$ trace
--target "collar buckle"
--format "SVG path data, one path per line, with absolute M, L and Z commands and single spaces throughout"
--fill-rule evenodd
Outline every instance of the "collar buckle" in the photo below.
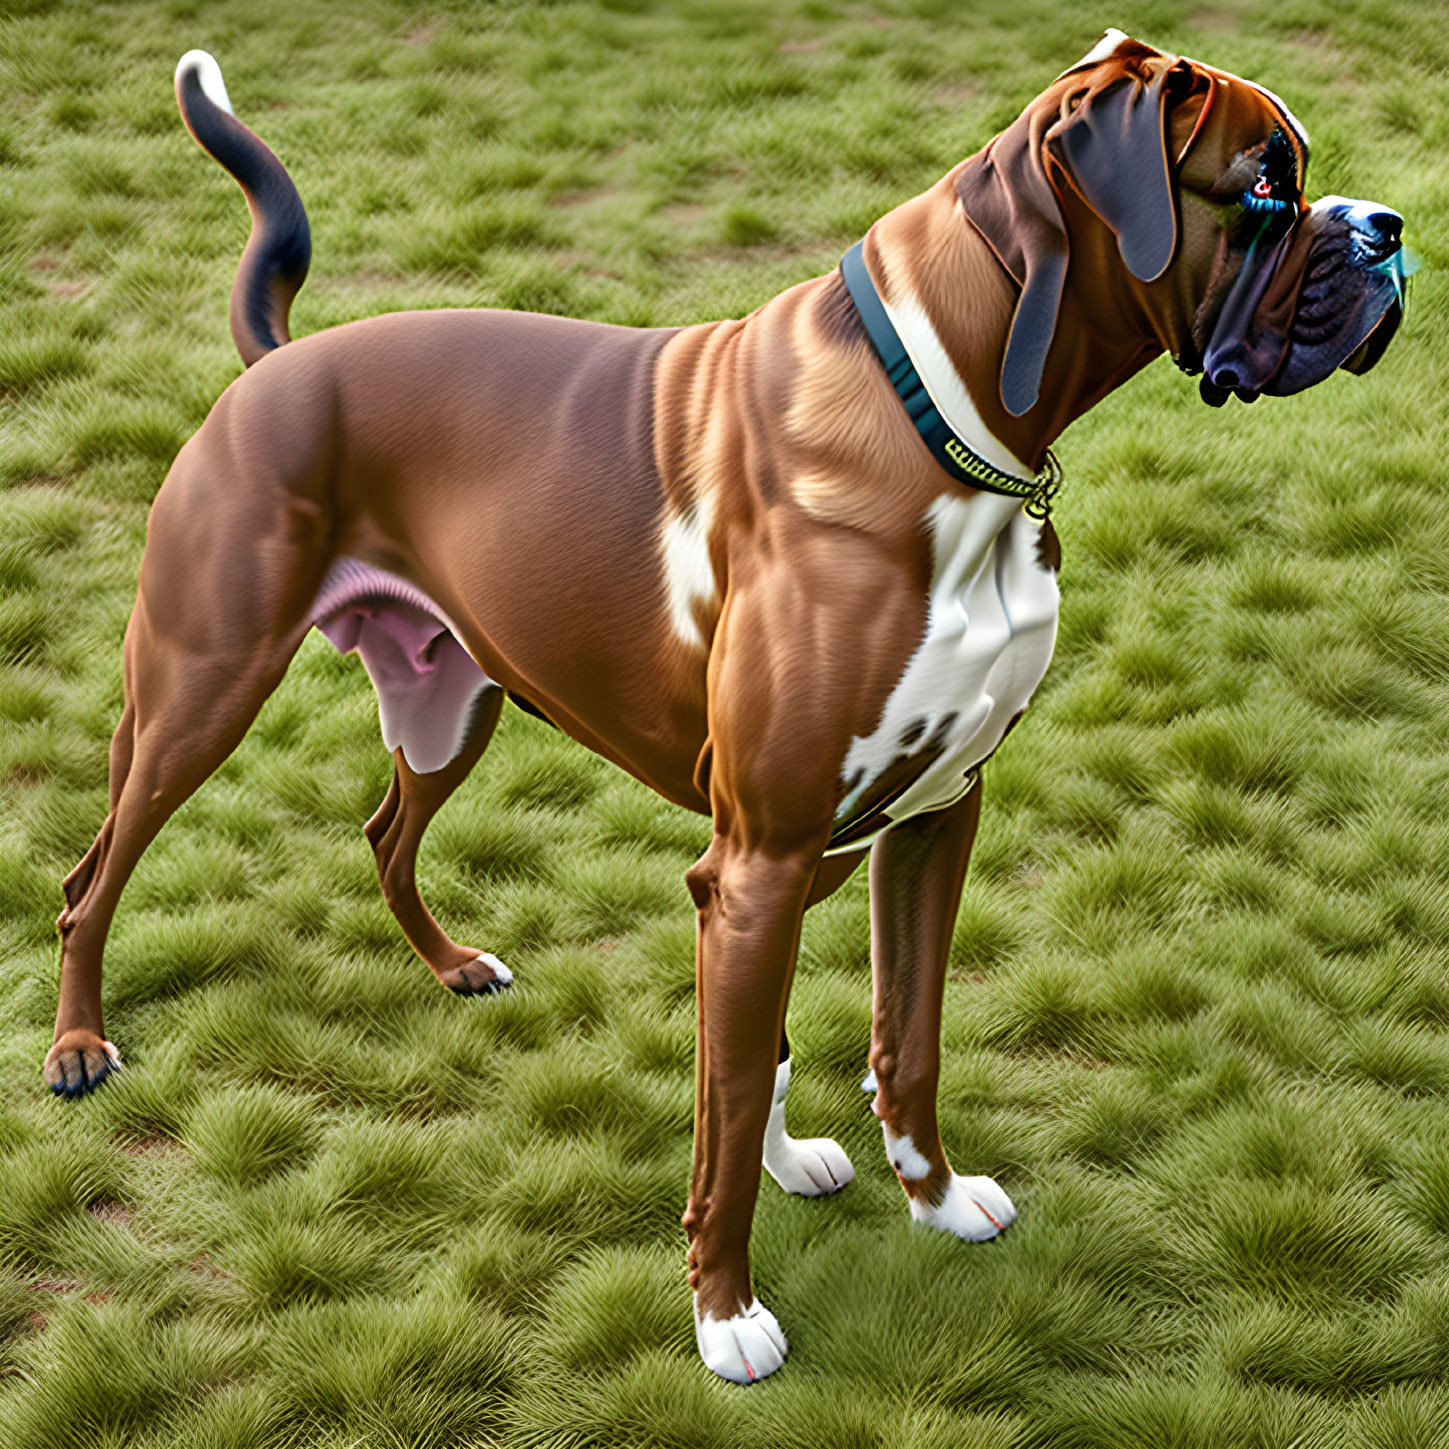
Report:
M 1050 520 L 1052 503 L 1061 486 L 1061 471 L 1059 463 L 1053 451 L 1048 448 L 1042 469 L 1038 472 L 1034 487 L 1024 506 L 1027 515 L 1044 523 Z

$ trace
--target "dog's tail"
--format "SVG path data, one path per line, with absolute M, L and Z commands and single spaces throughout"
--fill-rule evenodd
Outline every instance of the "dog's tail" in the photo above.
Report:
M 230 297 L 230 325 L 233 338 L 246 367 L 291 339 L 287 326 L 290 304 L 306 278 L 311 252 L 309 224 L 299 194 L 281 162 L 257 136 L 234 117 L 220 69 L 212 55 L 194 49 L 181 58 L 175 74 L 175 87 L 182 118 L 195 139 L 241 186 L 251 212 L 252 226 Z

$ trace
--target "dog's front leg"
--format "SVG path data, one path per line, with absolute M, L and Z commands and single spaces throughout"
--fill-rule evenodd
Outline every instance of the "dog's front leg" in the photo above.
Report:
M 684 1224 L 689 1240 L 689 1280 L 694 1292 L 698 1347 L 706 1364 L 722 1377 L 747 1384 L 772 1372 L 782 1364 L 788 1346 L 775 1319 L 754 1297 L 747 1246 L 761 1173 L 763 1143 L 776 1074 L 777 1051 L 805 901 L 819 856 L 818 845 L 777 856 L 717 834 L 708 851 L 689 873 L 689 885 L 698 909 L 697 989 L 699 1018 L 693 1179 Z
M 1004 1191 L 989 1177 L 957 1177 L 948 1164 L 939 1138 L 936 1108 L 942 1004 L 952 933 L 979 817 L 981 792 L 979 781 L 959 804 L 893 826 L 873 847 L 870 864 L 874 1014 L 870 1063 L 876 1085 L 875 1111 L 882 1123 L 888 1157 L 908 1196 L 912 1218 L 977 1242 L 995 1236 L 1015 1218 L 1015 1209 Z

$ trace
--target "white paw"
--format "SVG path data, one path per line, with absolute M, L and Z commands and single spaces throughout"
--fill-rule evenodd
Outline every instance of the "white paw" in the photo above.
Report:
M 513 973 L 500 959 L 490 953 L 480 953 L 477 959 L 492 970 L 495 980 L 502 986 L 510 986 L 513 980 Z
M 849 1158 L 837 1143 L 827 1138 L 798 1140 L 783 1135 L 765 1143 L 764 1166 L 775 1181 L 787 1192 L 808 1197 L 826 1195 L 837 1191 L 853 1180 L 854 1170 Z
M 455 993 L 475 1002 L 497 995 L 511 986 L 514 974 L 501 960 L 489 953 L 477 953 L 474 958 L 466 967 L 449 972 L 444 978 L 445 982 Z M 479 980 L 480 973 L 473 969 L 475 964 L 483 967 L 490 974 Z
M 764 1137 L 763 1162 L 766 1170 L 785 1191 L 808 1197 L 826 1195 L 837 1191 L 853 1180 L 854 1170 L 844 1151 L 832 1139 L 822 1138 L 797 1140 L 790 1137 L 785 1130 L 785 1101 L 790 1079 L 791 1062 L 787 1059 L 778 1064 L 772 1105 Z
M 768 1376 L 781 1366 L 788 1351 L 788 1344 L 774 1316 L 755 1299 L 746 1310 L 728 1319 L 718 1320 L 711 1315 L 699 1316 L 696 1297 L 695 1315 L 697 1346 L 705 1365 L 718 1376 L 737 1383 L 748 1384 Z
M 1014 1221 L 1017 1212 L 1007 1194 L 989 1177 L 963 1177 L 953 1174 L 941 1204 L 933 1208 L 915 1199 L 911 1199 L 910 1210 L 913 1219 L 970 1241 L 984 1241 L 996 1236 Z

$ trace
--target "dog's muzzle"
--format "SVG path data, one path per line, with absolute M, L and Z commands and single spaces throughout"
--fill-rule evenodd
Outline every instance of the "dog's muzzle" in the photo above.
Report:
M 1407 269 L 1401 242 L 1402 216 L 1376 203 L 1333 196 L 1318 200 L 1282 239 L 1260 259 L 1250 254 L 1224 302 L 1203 355 L 1205 381 L 1222 393 L 1290 395 L 1320 382 L 1341 366 L 1354 373 L 1366 372 L 1382 357 L 1403 316 Z

